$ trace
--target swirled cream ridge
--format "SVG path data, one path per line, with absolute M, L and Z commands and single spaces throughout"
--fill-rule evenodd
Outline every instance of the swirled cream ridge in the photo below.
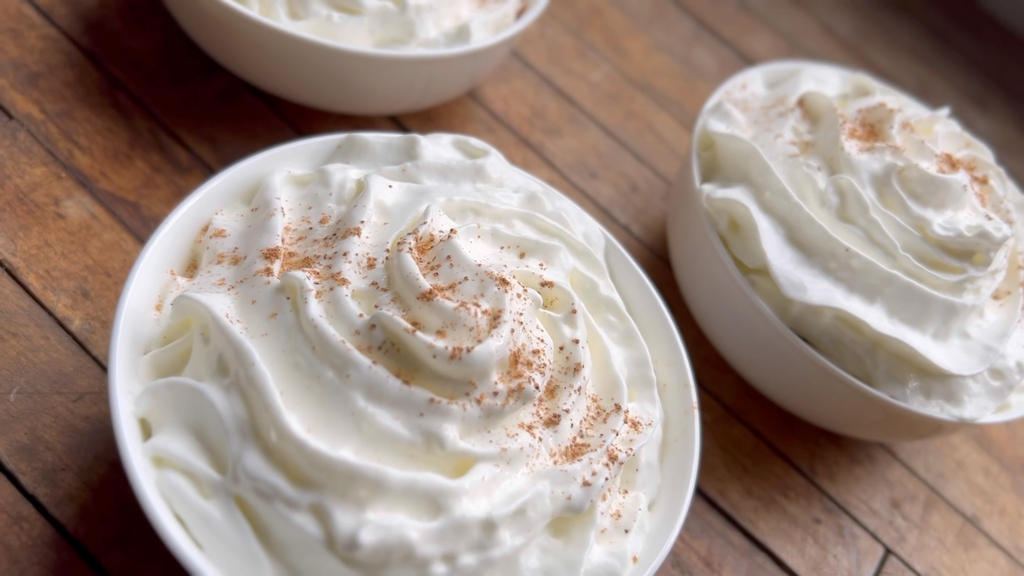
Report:
M 191 264 L 175 273 L 155 308 L 162 334 L 141 361 L 147 383 L 135 403 L 159 492 L 205 554 L 226 574 L 624 574 L 635 560 L 648 530 L 648 507 L 658 490 L 661 411 L 650 354 L 608 275 L 601 227 L 578 207 L 518 170 L 481 141 L 457 136 L 348 135 L 333 157 L 318 171 L 274 173 L 253 195 L 217 212 L 195 240 Z
M 524 0 L 232 0 L 259 15 L 297 32 L 346 45 L 395 49 L 417 49 L 454 47 L 476 44 L 495 36 L 512 26 L 526 7 Z
M 735 80 L 708 109 L 698 139 L 701 188 L 708 213 L 728 251 L 761 298 L 783 322 L 841 368 L 892 397 L 911 406 L 960 419 L 976 419 L 1002 408 L 1024 379 L 1023 266 L 1022 262 L 1024 198 L 989 150 L 943 110 L 933 110 L 873 78 L 831 66 L 808 64 L 778 65 Z

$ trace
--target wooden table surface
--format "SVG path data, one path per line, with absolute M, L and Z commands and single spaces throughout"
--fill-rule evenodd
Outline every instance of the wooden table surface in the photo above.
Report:
M 667 186 L 686 155 L 695 114 L 718 82 L 752 62 L 808 56 L 864 68 L 937 104 L 951 104 L 958 117 L 992 145 L 1018 181 L 1024 176 L 1024 43 L 972 8 L 952 0 L 554 0 L 547 14 L 523 36 L 515 53 L 485 84 L 466 97 L 430 111 L 393 118 L 349 118 L 301 108 L 259 92 L 212 63 L 184 36 L 158 2 L 150 0 L 0 0 L 0 410 L 0 574 L 157 574 L 182 572 L 142 515 L 123 474 L 110 425 L 105 371 L 111 318 L 123 282 L 143 242 L 175 204 L 209 176 L 244 155 L 302 135 L 344 130 L 451 131 L 475 135 L 494 144 L 516 163 L 573 197 L 617 236 L 646 268 L 672 307 L 691 354 L 699 384 L 704 438 L 698 491 L 689 518 L 661 574 L 1024 575 L 1024 422 L 980 429 L 932 441 L 892 446 L 857 442 L 833 436 L 789 416 L 755 392 L 711 349 L 682 302 L 666 259 L 664 211 Z

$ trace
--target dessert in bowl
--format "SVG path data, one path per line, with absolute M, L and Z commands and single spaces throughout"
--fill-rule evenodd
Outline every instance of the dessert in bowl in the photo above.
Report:
M 498 152 L 476 139 L 448 135 L 353 134 L 324 136 L 287 144 L 245 160 L 206 183 L 173 212 L 145 247 L 126 285 L 115 322 L 111 359 L 111 398 L 117 439 L 130 480 L 150 520 L 182 563 L 194 573 L 503 574 L 652 574 L 676 539 L 695 487 L 699 435 L 693 381 L 679 335 L 654 288 L 627 254 L 589 215 L 556 191 L 510 165 Z
M 233 73 L 261 89 L 291 101 L 332 112 L 361 115 L 392 115 L 426 109 L 457 97 L 480 83 L 510 52 L 515 39 L 544 12 L 549 0 L 400 0 L 348 0 L 341 2 L 322 0 L 164 0 L 169 11 L 182 28 L 208 55 Z
M 853 437 L 884 441 L 921 438 L 975 423 L 1004 421 L 1024 415 L 1024 325 L 1021 318 L 1024 198 L 987 148 L 942 110 L 934 110 L 870 76 L 828 64 L 786 61 L 755 66 L 726 81 L 707 102 L 695 127 L 691 161 L 674 191 L 668 231 L 674 269 L 693 314 L 714 345 L 745 378 L 775 402 L 816 425 Z

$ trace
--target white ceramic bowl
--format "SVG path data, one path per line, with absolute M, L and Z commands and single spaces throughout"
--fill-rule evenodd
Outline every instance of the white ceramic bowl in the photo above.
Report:
M 346 46 L 296 32 L 258 15 L 230 0 L 164 0 L 167 8 L 187 34 L 211 57 L 230 71 L 263 90 L 288 100 L 327 111 L 358 115 L 393 115 L 425 109 L 454 98 L 472 89 L 508 55 L 517 36 L 541 15 L 550 0 L 527 0 L 527 8 L 514 25 L 486 41 L 461 47 L 410 51 L 402 51 Z
M 839 434 L 861 439 L 886 442 L 915 440 L 950 432 L 964 427 L 1003 422 L 1024 416 L 1024 406 L 992 415 L 977 422 L 963 422 L 922 411 L 899 402 L 858 380 L 839 368 L 798 337 L 765 305 L 736 267 L 708 217 L 699 188 L 700 177 L 697 150 L 698 135 L 703 131 L 705 112 L 731 84 L 741 82 L 747 75 L 760 73 L 770 68 L 799 66 L 818 63 L 795 61 L 780 61 L 755 66 L 740 72 L 723 83 L 708 100 L 695 125 L 690 161 L 686 163 L 671 195 L 667 231 L 673 269 L 688 306 L 695 319 L 717 350 L 747 381 L 775 403 L 806 421 Z
M 342 134 L 333 134 L 294 141 L 251 156 L 222 171 L 194 191 L 165 220 L 145 245 L 129 276 L 120 299 L 112 333 L 109 368 L 109 389 L 113 424 L 121 458 L 134 491 L 151 523 L 170 550 L 191 574 L 214 574 L 215 570 L 178 521 L 156 489 L 151 462 L 144 456 L 140 426 L 134 412 L 134 401 L 143 384 L 139 376 L 140 359 L 148 342 L 153 338 L 152 312 L 170 269 L 183 267 L 195 235 L 219 207 L 259 186 L 270 174 L 284 168 L 310 171 L 323 165 L 334 151 Z M 686 351 L 667 307 L 645 274 L 619 243 L 608 234 L 607 254 L 612 278 L 649 347 L 654 362 L 664 413 L 661 490 L 651 505 L 651 533 L 631 575 L 653 575 L 675 542 L 691 502 L 696 483 L 700 439 L 696 389 Z

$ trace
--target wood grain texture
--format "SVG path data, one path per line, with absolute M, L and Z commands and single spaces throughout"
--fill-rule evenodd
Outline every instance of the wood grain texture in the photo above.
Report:
M 0 348 L 5 352 L 0 367 L 0 381 L 4 387 L 0 409 L 0 446 L 5 466 L 73 536 L 83 543 L 111 574 L 181 574 L 180 568 L 149 526 L 130 489 L 115 448 L 106 391 L 107 384 L 104 372 L 70 337 L 8 274 L 0 274 Z
M 897 556 L 889 554 L 885 559 L 877 576 L 917 576 L 917 573 L 911 569 L 901 560 Z
M 1024 483 L 1024 453 L 1020 450 L 1021 440 L 1024 436 L 1024 422 L 1018 421 L 1004 425 L 981 428 L 944 438 L 892 446 L 891 450 L 903 462 L 960 510 L 973 522 L 1004 547 L 1020 563 L 1024 563 Z
M 0 261 L 98 358 L 105 360 L 113 316 L 120 290 L 140 247 L 138 241 L 91 195 L 66 173 L 56 160 L 16 120 L 0 127 L 0 187 L 4 199 L 4 209 L 0 211 Z
M 61 536 L 17 490 L 6 477 L 0 476 L 0 574 L 27 576 L 62 575 L 75 576 L 94 573 Z M 7 401 L 8 392 L 0 389 L 0 401 Z
M 42 141 L 122 220 L 138 235 L 145 237 L 180 199 L 206 177 L 206 172 L 197 160 L 154 122 L 150 114 L 119 89 L 31 6 L 21 0 L 0 2 L 0 103 Z
M 161 2 L 141 2 L 126 0 L 33 0 L 36 6 L 54 22 L 82 49 L 97 60 L 168 127 L 209 166 L 222 167 L 250 153 L 295 136 L 294 132 L 241 80 L 227 72 L 207 57 L 182 33 Z
M 704 497 L 698 494 L 694 500 L 682 534 L 675 544 L 669 557 L 658 572 L 658 576 L 681 576 L 695 574 L 711 574 L 719 576 L 780 576 L 784 573 L 772 559 L 726 521 L 712 507 Z
M 637 159 L 646 164 L 666 180 L 676 178 L 690 140 L 690 132 L 670 114 L 622 77 L 621 73 L 573 35 L 556 19 L 545 16 L 523 34 L 517 52 L 528 65 L 631 151 Z M 552 58 L 550 54 L 558 54 L 559 58 Z
M 665 245 L 663 211 L 666 201 L 666 182 L 600 128 L 563 96 L 557 93 L 536 74 L 517 59 L 508 59 L 490 80 L 473 92 L 479 101 L 567 176 L 573 184 L 595 198 L 610 211 L 619 215 L 620 222 L 649 247 L 661 248 Z
M 582 0 L 563 0 L 551 4 L 551 13 L 573 30 L 642 90 L 687 126 L 691 126 L 708 95 L 713 91 L 717 81 L 690 72 L 691 64 L 665 53 L 643 29 L 621 14 L 611 3 Z
M 768 438 L 788 459 L 889 548 L 896 552 L 921 574 L 943 574 L 952 575 L 972 573 L 995 574 L 1022 574 L 1020 566 L 959 512 L 879 445 L 841 438 L 816 428 L 789 415 L 750 388 L 717 356 L 702 356 L 705 350 L 690 339 L 688 343 L 702 384 L 713 389 L 742 419 Z
M 705 432 L 699 484 L 710 497 L 731 512 L 760 507 L 760 514 L 734 514 L 761 542 L 798 574 L 830 574 L 871 575 L 884 554 L 884 547 L 829 499 L 820 495 L 814 485 L 795 471 L 749 431 L 729 416 L 718 402 L 706 394 L 701 395 L 702 422 Z

